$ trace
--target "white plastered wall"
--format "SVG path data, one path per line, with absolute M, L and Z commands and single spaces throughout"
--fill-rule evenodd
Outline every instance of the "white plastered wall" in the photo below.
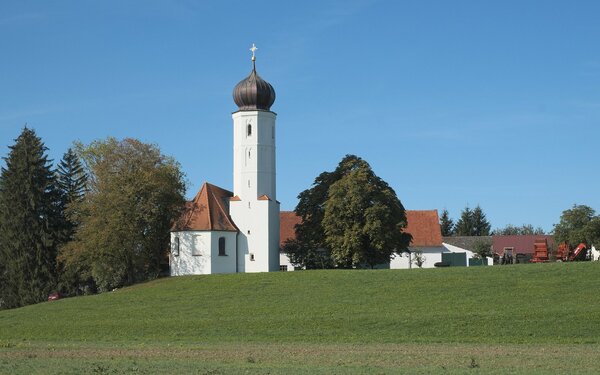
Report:
M 291 265 L 289 258 L 287 254 L 283 252 L 280 252 L 279 260 L 280 264 L 280 266 L 287 266 L 287 271 L 292 271 L 296 270 L 296 269 L 292 263 Z
M 237 259 L 238 265 L 238 272 L 266 272 L 279 271 L 279 203 L 269 200 L 261 200 L 247 201 L 241 200 L 230 202 L 230 212 L 232 218 L 240 230 L 237 241 L 238 255 Z
M 230 214 L 240 231 L 237 241 L 238 254 L 237 259 L 238 272 L 267 272 L 279 270 L 279 204 L 276 200 L 276 183 L 275 126 L 276 114 L 271 111 L 240 111 L 233 113 L 234 139 L 234 168 L 233 172 L 234 188 L 234 194 L 240 200 L 230 202 Z M 265 195 L 270 199 L 258 199 Z
M 424 259 L 424 264 L 423 262 L 422 268 L 433 268 L 435 263 L 440 262 L 442 258 L 441 253 L 447 251 L 442 247 L 409 247 L 411 253 L 410 258 L 408 253 L 402 253 L 401 255 L 395 254 L 393 259 L 390 262 L 390 269 L 399 269 L 418 268 L 414 261 L 415 257 L 414 252 L 419 251 L 421 252 Z
M 263 195 L 267 195 L 272 199 L 276 199 L 276 187 L 275 126 L 276 114 L 269 111 L 239 111 L 232 114 L 234 130 L 234 169 L 233 173 L 234 187 L 234 195 L 238 196 L 243 200 L 254 200 Z
M 236 273 L 236 241 L 237 233 L 226 231 L 180 231 L 178 232 L 171 232 L 171 243 L 170 268 L 171 276 L 190 275 L 196 275 L 216 273 Z M 225 238 L 225 255 L 219 255 L 219 237 Z M 177 252 L 177 239 L 179 242 L 179 249 Z

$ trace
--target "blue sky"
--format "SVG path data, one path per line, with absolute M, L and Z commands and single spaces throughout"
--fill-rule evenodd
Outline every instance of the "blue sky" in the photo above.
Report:
M 293 210 L 298 192 L 308 188 L 320 172 L 333 169 L 345 154 L 356 154 L 369 161 L 375 172 L 392 186 L 407 209 L 448 209 L 455 219 L 464 207 L 480 204 L 493 226 L 530 223 L 550 231 L 562 212 L 577 202 L 600 210 L 598 141 L 600 137 L 600 2 L 594 1 L 213 1 L 32 1 L 0 2 L 0 156 L 5 156 L 25 123 L 36 130 L 49 149 L 49 156 L 57 161 L 75 139 L 86 143 L 109 136 L 138 138 L 159 145 L 163 152 L 178 159 L 189 181 L 188 197 L 193 196 L 204 180 L 232 189 L 232 113 L 236 108 L 231 96 L 233 87 L 251 71 L 249 46 L 257 44 L 257 72 L 274 86 L 278 96 L 272 110 L 278 113 L 278 197 L 284 210 Z

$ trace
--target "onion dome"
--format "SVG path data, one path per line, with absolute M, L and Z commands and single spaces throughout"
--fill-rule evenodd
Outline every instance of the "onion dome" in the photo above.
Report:
M 275 100 L 275 92 L 271 84 L 264 80 L 257 74 L 255 64 L 255 58 L 254 53 L 257 48 L 253 45 L 251 49 L 253 56 L 252 55 L 253 69 L 249 76 L 238 83 L 233 90 L 233 98 L 239 110 L 264 110 L 269 111 Z

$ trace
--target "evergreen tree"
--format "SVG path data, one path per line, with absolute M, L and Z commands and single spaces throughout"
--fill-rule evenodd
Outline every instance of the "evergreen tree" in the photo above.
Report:
M 56 185 L 56 179 L 45 153 L 47 149 L 34 131 L 25 127 L 11 148 L 8 157 L 4 158 L 7 167 L 2 168 L 0 179 L 0 248 L 1 274 L 0 303 L 2 308 L 13 308 L 43 301 L 56 287 L 56 257 L 61 213 L 60 206 L 60 198 Z
M 479 205 L 472 211 L 473 235 L 476 236 L 490 236 L 491 225 L 487 219 L 485 214 Z
M 475 209 L 471 210 L 468 206 L 462 211 L 461 216 L 455 227 L 455 234 L 459 236 L 486 236 L 490 235 L 491 226 L 487 219 L 485 214 L 479 205 Z
M 461 216 L 457 222 L 454 228 L 455 234 L 458 236 L 474 236 L 473 212 L 468 206 L 461 212 Z
M 451 236 L 454 234 L 454 222 L 449 216 L 447 209 L 444 209 L 440 218 L 440 224 L 442 236 L 446 237 Z
M 79 203 L 83 200 L 86 188 L 87 177 L 80 159 L 70 147 L 63 157 L 57 168 L 58 185 L 61 197 L 61 205 L 64 215 L 61 227 L 61 246 L 72 240 L 78 224 L 77 217 L 80 216 L 76 211 L 78 202 Z M 83 275 L 87 274 L 83 270 L 72 267 L 67 268 L 63 263 L 59 262 L 58 266 L 60 277 L 59 286 L 61 291 L 65 294 L 80 294 L 82 290 L 81 286 L 92 283 L 89 278 L 85 279 Z
M 69 148 L 63 157 L 57 168 L 58 179 L 57 183 L 61 194 L 61 204 L 64 210 L 68 210 L 72 208 L 73 204 L 82 200 L 84 196 L 87 181 L 87 177 L 80 160 L 73 150 Z M 77 224 L 75 220 L 76 213 L 67 213 L 68 218 L 65 222 L 65 236 L 67 241 L 71 240 Z

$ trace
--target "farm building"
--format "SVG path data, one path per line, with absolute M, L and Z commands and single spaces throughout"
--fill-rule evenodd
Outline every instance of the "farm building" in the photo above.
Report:
M 395 256 L 388 265 L 382 265 L 381 268 L 406 269 L 420 266 L 424 268 L 433 268 L 436 263 L 440 262 L 458 266 L 469 266 L 469 260 L 474 258 L 474 253 L 467 249 L 455 246 L 448 246 L 442 241 L 441 230 L 437 210 L 406 210 L 407 226 L 403 231 L 412 235 L 413 239 L 409 247 L 410 252 Z M 293 211 L 283 211 L 280 216 L 280 236 L 281 246 L 289 239 L 295 238 L 294 226 L 302 221 Z M 295 269 L 285 253 L 280 253 L 280 264 L 282 270 L 290 271 Z M 486 262 L 492 264 L 491 257 Z

